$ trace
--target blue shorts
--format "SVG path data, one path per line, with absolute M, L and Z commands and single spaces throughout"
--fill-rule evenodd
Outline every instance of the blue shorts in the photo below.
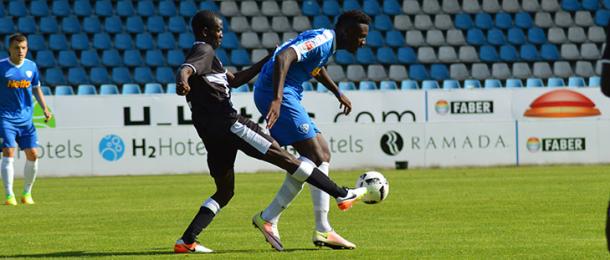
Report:
M 300 100 L 295 94 L 290 94 L 285 92 L 281 105 L 279 117 L 274 125 L 270 130 L 271 136 L 282 146 L 290 145 L 297 142 L 313 138 L 320 132 L 315 124 L 308 114 L 304 107 L 301 105 Z M 254 90 L 254 100 L 257 108 L 263 117 L 267 115 L 270 104 L 273 99 L 273 93 L 269 93 L 266 91 Z
M 19 148 L 24 149 L 34 148 L 38 147 L 37 131 L 33 124 L 33 123 L 22 125 L 15 125 L 9 122 L 0 119 L 0 144 L 1 148 L 15 148 L 18 143 Z

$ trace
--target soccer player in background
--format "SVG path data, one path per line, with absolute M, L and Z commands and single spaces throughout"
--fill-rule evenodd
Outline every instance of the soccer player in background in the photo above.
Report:
M 239 115 L 232 106 L 230 88 L 239 86 L 246 83 L 258 73 L 268 57 L 255 64 L 248 69 L 234 74 L 226 70 L 215 54 L 215 49 L 220 46 L 222 39 L 222 20 L 211 11 L 200 11 L 193 17 L 191 24 L 196 40 L 187 56 L 185 61 L 178 70 L 176 81 L 178 95 L 184 95 L 191 110 L 193 123 L 208 152 L 207 160 L 210 173 L 216 183 L 216 192 L 203 203 L 192 221 L 174 247 L 175 253 L 187 253 L 191 252 L 206 253 L 212 251 L 195 240 L 203 229 L 207 227 L 222 208 L 226 206 L 234 194 L 234 165 L 237 149 L 252 157 L 269 162 L 289 172 L 291 177 L 298 183 L 307 182 L 334 196 L 340 208 L 348 208 L 366 193 L 366 188 L 348 189 L 339 187 L 318 169 L 307 163 L 303 163 L 281 148 L 277 142 L 255 123 Z
M 610 43 L 610 22 L 606 27 L 605 31 L 606 31 L 607 40 L 606 41 L 606 45 L 605 49 L 603 53 L 601 62 L 602 64 L 601 85 L 601 89 L 602 93 L 608 97 L 610 97 L 610 48 L 608 48 L 608 43 Z
M 272 57 L 263 67 L 254 87 L 254 97 L 256 105 L 262 115 L 266 115 L 267 125 L 273 138 L 283 146 L 291 145 L 299 152 L 299 160 L 318 168 L 322 173 L 329 175 L 330 150 L 327 143 L 301 103 L 303 89 L 301 84 L 313 77 L 335 95 L 346 114 L 351 111 L 351 102 L 338 88 L 328 74 L 324 67 L 336 49 L 344 49 L 352 53 L 364 46 L 371 18 L 361 11 L 356 10 L 346 12 L 339 16 L 335 29 L 318 29 L 306 31 L 278 47 Z M 277 226 L 281 213 L 291 202 L 303 188 L 302 184 L 287 176 L 282 186 L 268 207 L 253 217 L 253 222 L 265 236 L 273 236 L 278 242 L 280 237 Z M 326 246 L 336 249 L 353 249 L 357 246 L 343 238 L 333 230 L 328 220 L 329 204 L 329 195 L 315 187 L 310 187 L 316 225 L 312 240 L 316 246 Z
M 17 33 L 9 36 L 9 57 L 4 59 L 0 60 L 0 142 L 3 155 L 0 166 L 6 197 L 5 205 L 18 205 L 13 191 L 14 169 L 14 158 L 17 144 L 24 151 L 27 158 L 24 169 L 24 184 L 23 195 L 21 200 L 23 204 L 34 204 L 31 193 L 38 169 L 37 146 L 38 146 L 37 133 L 32 121 L 33 111 L 33 104 L 32 95 L 33 93 L 44 112 L 46 122 L 53 116 L 48 109 L 40 85 L 39 73 L 36 64 L 32 61 L 26 58 L 28 47 L 27 38 L 22 34 Z

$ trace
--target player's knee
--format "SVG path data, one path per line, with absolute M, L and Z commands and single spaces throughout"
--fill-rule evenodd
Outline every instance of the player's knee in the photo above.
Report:
M 322 162 L 330 162 L 331 156 L 331 154 L 327 151 L 326 151 L 322 153 Z

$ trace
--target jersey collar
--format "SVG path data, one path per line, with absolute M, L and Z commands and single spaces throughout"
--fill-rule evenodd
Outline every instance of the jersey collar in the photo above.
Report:
M 17 68 L 20 68 L 25 62 L 25 58 L 24 61 L 22 63 L 18 64 L 14 64 L 10 59 L 10 57 L 7 57 L 7 61 L 13 66 Z

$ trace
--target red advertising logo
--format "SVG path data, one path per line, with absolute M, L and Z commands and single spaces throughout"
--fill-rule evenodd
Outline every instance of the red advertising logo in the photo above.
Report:
M 556 118 L 584 117 L 597 116 L 601 115 L 601 112 L 596 108 L 594 103 L 589 98 L 584 95 L 574 91 L 565 89 L 560 89 L 549 92 L 542 95 L 537 98 L 530 104 L 530 108 L 525 111 L 524 116 L 529 117 Z

